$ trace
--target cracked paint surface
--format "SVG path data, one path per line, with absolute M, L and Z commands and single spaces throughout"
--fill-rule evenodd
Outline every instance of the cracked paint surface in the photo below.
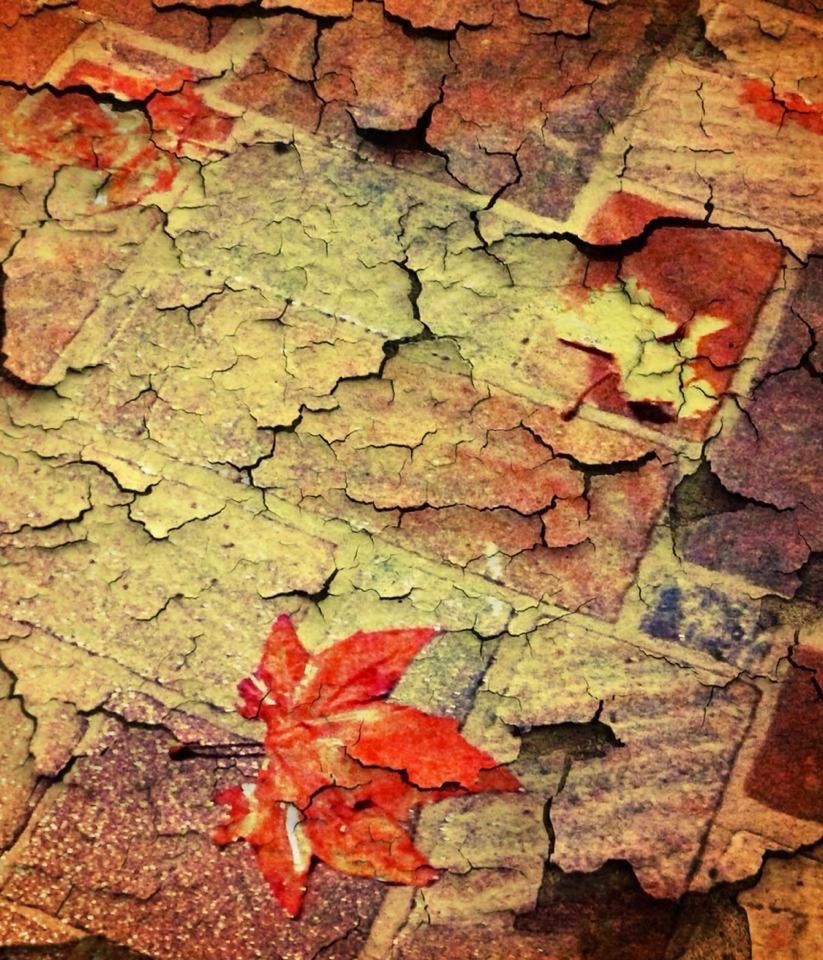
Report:
M 821 18 L 810 0 L 454 0 L 185 0 L 0 0 L 0 349 L 0 950 L 4 956 L 168 960 L 410 960 L 444 954 L 474 960 L 806 959 L 823 950 L 821 839 L 821 361 L 820 178 Z M 289 793 L 282 771 L 254 834 L 231 787 L 259 777 L 259 745 L 234 707 L 236 679 L 251 673 L 275 616 L 292 618 L 309 665 L 322 663 L 331 639 L 353 635 L 427 637 L 403 673 L 372 689 L 385 715 L 428 718 L 376 744 L 367 726 L 346 732 L 346 763 L 315 765 L 329 781 L 317 796 Z M 212 794 L 235 799 L 234 831 L 266 849 L 262 825 L 282 819 L 281 853 L 307 888 L 298 920 L 273 901 L 250 846 L 211 842 L 222 818 Z M 427 729 L 450 730 L 466 755 L 498 764 L 502 793 L 450 780 Z M 391 822 L 377 824 L 376 784 L 392 784 Z

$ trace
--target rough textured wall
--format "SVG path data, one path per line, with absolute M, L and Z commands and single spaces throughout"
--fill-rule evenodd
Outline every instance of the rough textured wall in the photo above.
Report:
M 0 954 L 13 960 L 430 960 L 806 960 L 823 954 L 823 823 L 821 426 L 823 23 L 814 0 L 127 0 L 0 0 Z M 273 633 L 237 714 L 236 682 L 256 669 L 272 621 L 287 614 L 298 633 Z

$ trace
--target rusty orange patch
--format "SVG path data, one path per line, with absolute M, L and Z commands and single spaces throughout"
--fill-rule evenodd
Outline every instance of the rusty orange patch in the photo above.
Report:
M 810 648 L 798 647 L 794 658 L 803 664 L 803 669 L 792 669 L 782 686 L 776 709 L 763 744 L 746 781 L 748 795 L 785 814 L 807 820 L 823 822 L 823 700 L 811 672 L 823 670 L 823 653 Z

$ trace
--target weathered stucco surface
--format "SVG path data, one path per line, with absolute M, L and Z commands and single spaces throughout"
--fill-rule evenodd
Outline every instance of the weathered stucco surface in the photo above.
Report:
M 0 275 L 3 313 L 0 409 L 0 952 L 3 956 L 175 960 L 410 960 L 447 954 L 455 960 L 805 959 L 822 954 L 821 625 L 821 169 L 823 20 L 810 0 L 454 0 L 219 0 L 0 0 Z M 253 777 L 258 761 L 228 749 L 178 762 L 168 752 L 176 743 L 227 744 L 263 735 L 234 711 L 236 682 L 253 669 L 272 620 L 289 613 L 312 654 L 359 629 L 441 627 L 396 685 L 391 699 L 460 721 L 463 737 L 512 771 L 523 790 L 447 797 L 422 808 L 411 828 L 440 880 L 418 890 L 316 867 L 297 921 L 275 904 L 246 845 L 214 846 L 215 789 Z

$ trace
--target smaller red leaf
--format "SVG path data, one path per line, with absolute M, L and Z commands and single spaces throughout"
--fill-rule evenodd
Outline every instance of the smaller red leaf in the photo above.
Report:
M 279 902 L 295 917 L 302 902 L 313 855 L 343 873 L 405 884 L 426 885 L 438 877 L 403 825 L 417 806 L 470 792 L 520 790 L 518 780 L 490 756 L 464 740 L 455 720 L 384 700 L 416 655 L 438 632 L 429 628 L 358 632 L 312 656 L 302 647 L 289 616 L 280 616 L 271 628 L 258 669 L 239 685 L 242 715 L 265 721 L 265 761 L 254 784 L 223 791 L 214 799 L 230 807 L 228 819 L 213 835 L 218 844 L 245 838 L 255 850 L 262 872 Z

